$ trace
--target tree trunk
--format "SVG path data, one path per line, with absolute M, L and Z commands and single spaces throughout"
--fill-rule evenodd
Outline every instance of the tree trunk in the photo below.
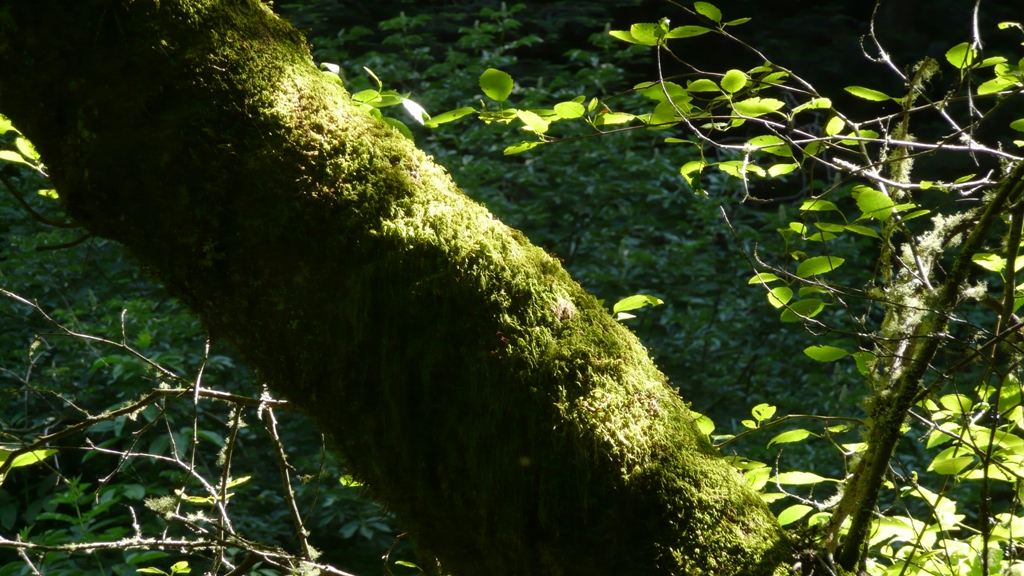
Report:
M 439 558 L 441 572 L 463 575 L 773 574 L 783 572 L 791 548 L 773 516 L 696 428 L 686 408 L 633 334 L 619 324 L 550 257 L 461 193 L 444 171 L 394 130 L 354 107 L 345 91 L 313 66 L 304 37 L 255 0 L 8 0 L 0 8 L 0 109 L 35 143 L 70 216 L 94 234 L 121 242 L 200 318 L 213 337 L 231 342 L 272 388 L 306 410 L 374 496 L 392 510 L 422 548 Z

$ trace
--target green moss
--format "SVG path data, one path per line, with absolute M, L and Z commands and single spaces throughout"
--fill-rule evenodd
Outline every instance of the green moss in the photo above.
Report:
M 344 92 L 312 66 L 302 37 L 255 1 L 123 2 L 94 0 L 61 10 L 47 4 L 15 9 L 0 34 L 18 38 L 0 50 L 0 105 L 37 144 L 73 217 L 96 233 L 123 242 L 221 338 L 232 341 L 272 388 L 307 410 L 369 488 L 453 574 L 771 574 L 783 570 L 790 548 L 774 517 L 697 430 L 684 404 L 661 375 L 638 340 L 568 276 L 559 263 L 460 193 L 447 174 L 392 129 L 354 108 Z M 101 4 L 118 15 L 105 20 Z

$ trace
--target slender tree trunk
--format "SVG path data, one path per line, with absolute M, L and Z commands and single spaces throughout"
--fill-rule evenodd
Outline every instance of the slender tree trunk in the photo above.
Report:
M 440 559 L 440 571 L 460 575 L 772 574 L 784 572 L 790 546 L 773 516 L 698 430 L 678 397 L 633 334 L 621 326 L 550 257 L 461 193 L 444 171 L 391 128 L 355 108 L 344 90 L 312 65 L 304 37 L 255 0 L 5 0 L 0 6 L 0 109 L 36 144 L 69 215 L 91 232 L 123 243 L 179 298 L 195 311 L 213 336 L 233 343 L 268 385 L 308 411 L 373 495 L 393 511 L 421 546 Z

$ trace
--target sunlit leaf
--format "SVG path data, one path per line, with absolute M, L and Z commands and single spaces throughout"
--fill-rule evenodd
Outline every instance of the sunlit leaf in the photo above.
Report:
M 22 155 L 17 152 L 9 150 L 0 150 L 0 160 L 6 161 L 26 164 L 30 164 Z
M 775 308 L 781 308 L 793 298 L 793 292 L 791 288 L 783 286 L 773 288 L 768 292 L 767 296 L 769 304 Z
M 778 519 L 780 525 L 785 526 L 799 520 L 808 514 L 813 509 L 811 506 L 802 504 L 796 504 L 785 509 L 779 514 Z
M 722 15 L 720 10 L 713 4 L 706 2 L 702 2 L 694 2 L 694 9 L 700 14 L 717 23 L 720 23 Z
M 777 409 L 776 407 L 766 403 L 761 403 L 752 408 L 751 413 L 754 418 L 759 422 L 770 419 L 776 413 Z
M 691 25 L 687 26 L 676 27 L 669 31 L 666 37 L 674 39 L 698 36 L 711 31 L 711 29 L 702 26 Z
M 995 254 L 987 253 L 976 253 L 971 258 L 972 262 L 987 270 L 998 273 L 1002 272 L 1005 268 L 1006 264 L 1006 259 Z
M 465 107 L 443 113 L 431 118 L 425 125 L 432 128 L 444 123 L 448 123 L 474 113 L 475 109 L 471 107 Z
M 719 92 L 721 91 L 718 85 L 711 80 L 702 78 L 689 83 L 686 88 L 688 92 Z
M 770 273 L 763 273 L 756 273 L 747 283 L 751 285 L 764 283 L 768 283 L 780 280 L 780 278 L 774 274 Z
M 858 207 L 863 213 L 862 218 L 875 218 L 882 221 L 886 220 L 891 214 L 894 203 L 885 193 L 863 186 L 858 186 L 853 189 Z
M 796 274 L 798 277 L 805 278 L 829 272 L 841 266 L 846 260 L 837 256 L 815 256 L 804 261 L 797 267 Z
M 795 163 L 790 163 L 786 164 L 776 164 L 769 167 L 767 172 L 770 177 L 778 177 L 789 173 L 799 168 L 799 164 Z
M 792 114 L 798 113 L 804 110 L 813 109 L 830 109 L 832 105 L 830 98 L 815 98 L 810 101 L 796 107 L 792 110 Z
M 581 117 L 585 114 L 586 111 L 583 105 L 575 102 L 562 102 L 554 105 L 554 110 L 559 117 L 566 119 L 573 119 Z
M 984 95 L 996 93 L 1006 90 L 1018 84 L 1020 82 L 1013 77 L 1005 76 L 1000 76 L 985 82 L 978 86 L 977 91 L 977 95 Z
M 659 298 L 650 295 L 638 294 L 623 299 L 617 302 L 613 307 L 613 313 L 617 313 L 627 311 L 638 309 L 648 305 L 655 306 L 663 304 L 663 300 Z
M 814 484 L 824 482 L 840 482 L 837 480 L 823 477 L 819 475 L 809 472 L 793 471 L 795 472 L 786 472 L 778 474 L 773 480 L 783 485 L 803 485 Z
M 945 450 L 935 457 L 927 469 L 943 475 L 951 475 L 960 473 L 965 468 L 971 464 L 975 459 L 973 455 L 963 455 L 966 449 L 958 447 L 952 447 Z M 954 454 L 962 454 L 955 457 Z
M 820 313 L 824 308 L 824 302 L 817 299 L 804 299 L 789 304 L 787 309 L 783 310 L 780 316 L 781 322 L 799 322 L 806 318 L 812 318 Z
M 528 110 L 517 110 L 517 116 L 525 125 L 528 130 L 538 134 L 542 134 L 546 132 L 549 126 L 549 123 L 543 119 L 536 113 Z
M 820 199 L 810 199 L 803 202 L 800 207 L 800 211 L 838 211 L 838 209 L 834 203 Z
M 826 135 L 831 136 L 835 135 L 842 131 L 845 127 L 846 123 L 842 118 L 835 116 L 829 120 L 825 127 L 824 131 Z
M 767 445 L 769 447 L 775 444 L 793 443 L 802 441 L 813 434 L 809 431 L 804 429 L 795 429 L 779 434 L 770 440 Z
M 843 228 L 852 232 L 873 238 L 880 239 L 879 234 L 873 229 L 869 227 L 860 225 L 848 225 Z
M 739 70 L 733 69 L 726 72 L 721 82 L 722 89 L 730 93 L 734 93 L 742 89 L 745 85 L 747 81 L 747 75 Z M 691 85 L 690 90 L 694 90 Z
M 544 144 L 543 142 L 535 141 L 523 141 L 505 148 L 504 155 L 512 155 L 524 152 Z
M 959 69 L 963 69 L 969 67 L 973 64 L 974 60 L 977 55 L 977 51 L 971 48 L 969 43 L 963 42 L 948 50 L 945 54 L 946 60 L 955 67 Z
M 892 99 L 891 97 L 879 91 L 864 87 L 858 86 L 851 86 L 845 88 L 846 91 L 856 96 L 867 100 L 876 101 L 884 101 Z
M 697 412 L 691 411 L 690 414 L 693 418 L 701 433 L 705 435 L 709 435 L 714 431 L 715 427 L 714 423 L 710 418 L 703 414 Z
M 804 353 L 812 359 L 822 362 L 833 362 L 843 358 L 849 355 L 847 351 L 840 348 L 824 345 L 815 345 L 804 349 Z
M 489 68 L 480 75 L 479 83 L 480 87 L 486 96 L 499 102 L 505 101 L 511 93 L 514 85 L 512 77 L 508 74 L 502 71 L 493 68 Z
M 406 110 L 413 119 L 422 125 L 431 119 L 430 116 L 422 106 L 412 100 L 403 97 L 401 103 Z

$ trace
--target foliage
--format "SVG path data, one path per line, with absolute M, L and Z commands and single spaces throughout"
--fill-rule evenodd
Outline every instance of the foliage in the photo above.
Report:
M 812 188 L 800 208 L 801 217 L 779 231 L 785 242 L 784 259 L 773 264 L 759 260 L 751 284 L 764 286 L 770 307 L 781 309 L 780 321 L 801 323 L 833 343 L 806 347 L 805 355 L 824 363 L 852 357 L 865 383 L 868 420 L 850 420 L 863 430 L 866 442 L 833 442 L 847 461 L 843 478 L 831 479 L 808 472 L 778 472 L 770 479 L 767 465 L 742 458 L 740 467 L 754 486 L 763 489 L 771 479 L 780 492 L 764 494 L 769 502 L 788 495 L 801 501 L 779 512 L 780 523 L 790 525 L 817 508 L 807 524 L 816 546 L 847 570 L 865 562 L 871 572 L 996 573 L 1024 568 L 1012 559 L 1022 518 L 1017 513 L 1023 469 L 1019 456 L 1021 416 L 1017 309 L 1024 303 L 1024 291 L 1016 286 L 1024 204 L 1024 163 L 1006 148 L 1008 131 L 996 129 L 995 145 L 978 139 L 982 127 L 1004 118 L 999 110 L 1022 92 L 1024 60 L 1019 54 L 984 56 L 980 36 L 948 48 L 943 65 L 928 57 L 902 70 L 894 64 L 876 37 L 870 36 L 881 60 L 908 88 L 899 98 L 867 86 L 847 86 L 845 92 L 872 103 L 895 102 L 897 110 L 862 122 L 840 113 L 808 83 L 754 51 L 765 63 L 752 69 L 705 74 L 675 55 L 670 41 L 714 33 L 739 42 L 728 29 L 749 19 L 724 20 L 720 10 L 708 2 L 694 2 L 692 13 L 703 25 L 669 27 L 668 19 L 608 32 L 615 39 L 657 49 L 659 78 L 633 89 L 654 101 L 647 112 L 613 111 L 607 100 L 578 95 L 549 107 L 510 107 L 513 77 L 491 67 L 480 75 L 480 88 L 498 107 L 464 108 L 437 116 L 433 126 L 474 114 L 485 123 L 519 123 L 532 138 L 504 148 L 507 156 L 579 138 L 577 133 L 553 135 L 551 124 L 568 120 L 584 122 L 597 134 L 615 133 L 628 124 L 659 130 L 682 126 L 691 138 L 666 137 L 666 143 L 694 145 L 701 154 L 679 170 L 694 192 L 706 194 L 701 175 L 711 166 L 749 187 L 752 180 L 823 168 L 837 175 L 832 184 Z M 953 443 L 933 456 L 925 471 L 979 486 L 976 493 L 940 482 L 937 493 L 919 484 L 912 453 L 895 459 L 902 473 L 888 473 L 898 439 L 916 428 L 905 423 L 912 416 L 929 449 Z M 916 158 L 969 153 L 988 174 L 973 173 L 949 179 L 911 177 Z M 880 241 L 879 263 L 870 279 L 836 272 L 844 263 L 850 233 Z M 815 500 L 785 491 L 785 485 L 817 485 L 826 481 L 845 485 L 834 497 Z M 910 129 L 926 113 L 938 113 L 953 134 L 915 136 Z M 905 514 L 873 515 L 886 485 Z M 760 430 L 776 408 L 762 403 L 742 425 Z M 819 434 L 796 428 L 773 437 L 767 445 L 798 442 Z M 675 77 L 661 73 L 663 53 L 694 72 Z M 970 263 L 1000 275 L 1001 290 L 990 296 L 987 278 L 978 278 Z M 823 421 L 822 438 L 855 430 L 851 424 L 829 425 L 831 417 L 807 417 Z M 931 507 L 918 520 L 902 499 L 918 497 Z M 932 83 L 945 64 L 952 68 L 951 81 L 939 90 Z M 956 507 L 979 505 L 977 517 L 967 523 Z M 742 129 L 746 142 L 731 145 L 725 133 Z M 963 209 L 947 200 L 952 194 L 974 202 Z M 1002 120 L 1012 130 L 1024 131 L 1024 119 Z M 708 159 L 709 151 L 732 151 L 732 158 Z M 801 126 L 799 114 L 816 115 L 820 122 Z M 1002 239 L 995 238 L 999 219 L 1009 226 Z M 1018 494 L 997 505 L 992 494 Z M 975 534 L 961 539 L 952 535 L 963 527 Z M 1003 22 L 999 30 L 1022 29 L 1019 23 Z M 930 226 L 907 222 L 930 215 Z M 873 546 L 870 559 L 863 554 L 865 544 Z M 953 359 L 940 362 L 939 349 Z M 736 438 L 719 436 L 723 446 Z
M 1018 495 L 996 504 L 992 494 L 1016 493 L 1024 476 L 1019 455 L 1021 418 L 1017 308 L 1024 302 L 1024 293 L 1015 286 L 1024 212 L 1024 163 L 1004 145 L 980 141 L 980 128 L 1000 119 L 999 109 L 1022 92 L 1024 59 L 1001 55 L 984 57 L 980 37 L 950 47 L 944 55 L 952 80 L 940 90 L 931 84 L 942 65 L 929 57 L 901 71 L 872 35 L 879 57 L 907 85 L 907 93 L 897 98 L 870 87 L 852 85 L 845 91 L 866 101 L 897 103 L 896 112 L 859 122 L 833 109 L 832 103 L 792 72 L 761 57 L 765 64 L 746 71 L 700 72 L 675 55 L 673 40 L 715 33 L 734 40 L 729 28 L 746 23 L 747 19 L 724 20 L 719 8 L 699 1 L 691 12 L 703 25 L 670 27 L 667 19 L 609 33 L 621 41 L 656 48 L 659 65 L 658 81 L 637 85 L 634 90 L 654 101 L 647 113 L 616 112 L 592 98 L 583 113 L 561 114 L 556 108 L 500 109 L 500 118 L 485 107 L 476 113 L 483 122 L 519 120 L 536 137 L 504 149 L 513 155 L 568 139 L 549 134 L 550 123 L 578 118 L 603 135 L 612 126 L 634 123 L 650 129 L 684 128 L 690 139 L 668 137 L 666 143 L 696 146 L 701 156 L 679 170 L 694 191 L 703 194 L 701 175 L 710 166 L 750 187 L 750 180 L 824 168 L 840 176 L 834 184 L 811 190 L 798 218 L 780 232 L 786 243 L 784 259 L 773 264 L 759 260 L 752 283 L 762 285 L 782 322 L 801 322 L 831 343 L 807 347 L 806 355 L 823 363 L 853 357 L 865 382 L 868 420 L 860 422 L 866 442 L 836 443 L 847 462 L 844 478 L 831 479 L 807 472 L 771 472 L 765 464 L 742 459 L 739 466 L 754 487 L 776 486 L 779 492 L 764 494 L 770 502 L 786 495 L 801 502 L 780 511 L 780 523 L 790 525 L 817 508 L 807 524 L 828 568 L 834 551 L 838 564 L 849 571 L 864 562 L 871 573 L 998 573 L 1023 567 L 1012 559 L 1020 523 Z M 898 473 L 888 473 L 898 439 L 916 428 L 905 423 L 910 416 L 928 440 L 926 449 L 953 444 L 933 456 L 926 472 L 979 486 L 977 495 L 961 494 L 942 481 L 934 492 L 918 483 L 918 471 L 897 457 Z M 946 180 L 911 177 L 917 157 L 950 153 L 974 155 L 987 171 Z M 842 280 L 844 237 L 853 233 L 880 241 L 879 263 L 872 278 Z M 953 134 L 927 139 L 911 134 L 912 121 L 927 113 L 939 113 Z M 813 499 L 786 491 L 784 485 L 817 485 L 825 481 L 844 484 L 835 497 Z M 886 485 L 893 491 L 893 503 L 908 512 L 876 516 L 873 511 Z M 743 424 L 752 431 L 763 428 L 776 409 L 762 403 Z M 662 54 L 697 72 L 674 77 L 662 73 Z M 814 433 L 797 428 L 775 436 L 768 445 L 803 441 Z M 990 296 L 986 278 L 978 278 L 971 264 L 1000 275 L 1001 290 Z M 903 501 L 905 497 L 921 498 L 931 508 L 915 515 Z M 956 510 L 976 498 L 980 510 L 972 522 Z M 823 437 L 849 432 L 854 427 L 847 424 L 823 428 Z M 730 144 L 723 135 L 743 128 L 744 144 Z M 707 159 L 707 150 L 732 151 L 734 159 Z M 820 114 L 821 124 L 801 125 L 799 114 Z M 507 94 L 488 94 L 488 78 L 481 76 L 481 86 L 491 98 L 503 103 Z M 947 201 L 952 194 L 975 204 L 965 209 Z M 994 237 L 1000 219 L 1009 227 L 1002 240 Z M 931 225 L 907 224 L 931 214 Z M 962 539 L 952 534 L 963 527 L 974 533 Z M 1006 21 L 999 29 L 1021 29 L 1020 24 Z M 1005 122 L 1016 131 L 1024 118 Z M 825 313 L 832 306 L 844 314 Z

